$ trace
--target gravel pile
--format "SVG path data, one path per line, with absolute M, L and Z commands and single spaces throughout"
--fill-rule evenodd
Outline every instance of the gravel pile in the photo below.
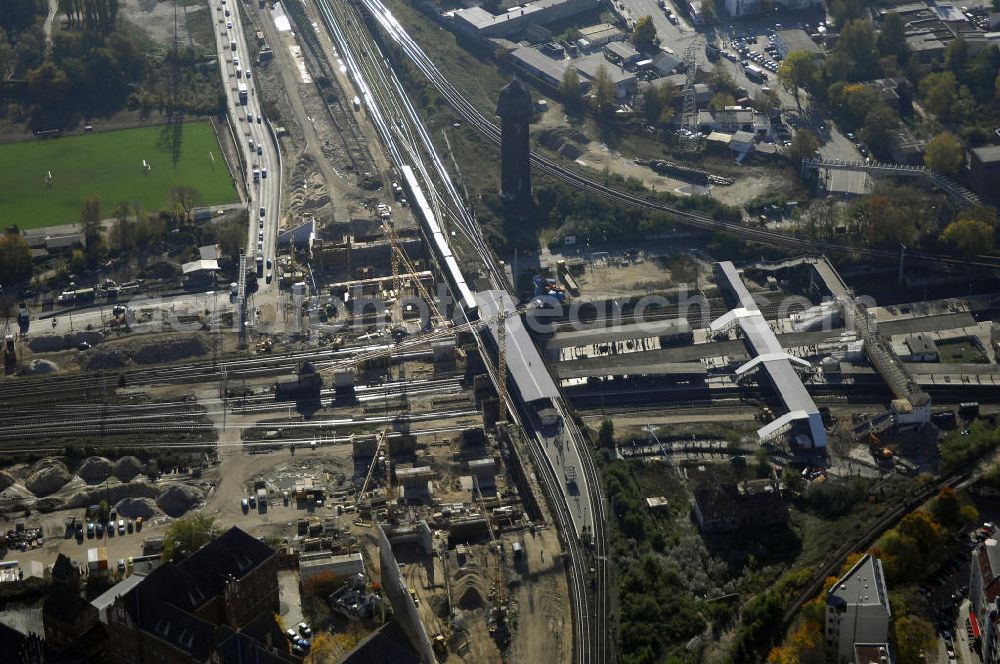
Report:
M 61 461 L 53 459 L 45 459 L 35 464 L 24 485 L 34 494 L 39 497 L 47 496 L 57 491 L 71 480 L 72 476 L 65 464 Z
M 125 456 L 115 462 L 113 472 L 114 476 L 123 482 L 129 482 L 143 471 L 145 466 L 137 457 L 131 456 Z
M 15 478 L 9 473 L 5 471 L 0 471 L 0 492 L 4 491 L 15 483 Z
M 115 506 L 115 508 L 119 514 L 125 517 L 141 517 L 148 520 L 157 513 L 156 503 L 150 498 L 127 498 L 118 502 Z
M 77 475 L 89 484 L 95 484 L 103 482 L 112 475 L 113 465 L 109 459 L 97 456 L 86 458 L 77 471 Z
M 178 517 L 197 506 L 201 501 L 203 496 L 201 491 L 195 487 L 184 485 L 176 485 L 168 488 L 157 498 L 156 504 L 163 512 L 172 517 Z

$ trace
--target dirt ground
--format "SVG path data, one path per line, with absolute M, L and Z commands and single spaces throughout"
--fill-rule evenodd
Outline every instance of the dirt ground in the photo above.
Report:
M 183 47 L 188 45 L 211 46 L 199 42 L 188 28 L 188 19 L 196 14 L 208 11 L 210 6 L 205 2 L 198 3 L 184 2 L 163 2 L 159 0 L 120 0 L 120 17 L 142 31 L 152 40 L 160 45 L 172 45 L 174 33 L 174 6 L 176 5 L 179 44 Z
M 682 258 L 672 259 L 677 262 L 674 269 L 659 259 L 641 257 L 625 266 L 619 260 L 593 260 L 589 261 L 583 274 L 575 276 L 581 292 L 578 300 L 585 301 L 646 295 L 651 292 L 664 292 L 686 288 L 693 294 L 696 284 L 692 274 L 697 270 L 701 279 L 707 278 L 706 269 L 700 265 L 696 268 L 693 263 Z
M 768 192 L 785 186 L 785 177 L 780 173 L 764 167 L 742 166 L 735 174 L 730 170 L 724 174 L 737 180 L 732 186 L 702 186 L 678 179 L 658 175 L 646 166 L 639 165 L 634 162 L 635 155 L 624 154 L 593 138 L 596 130 L 590 121 L 572 121 L 564 114 L 562 107 L 549 100 L 549 110 L 537 118 L 531 131 L 536 134 L 544 130 L 572 128 L 583 132 L 590 140 L 586 142 L 573 142 L 572 147 L 580 154 L 572 157 L 575 162 L 599 172 L 607 168 L 610 172 L 638 179 L 655 191 L 667 191 L 680 195 L 704 194 L 730 205 L 741 205 Z

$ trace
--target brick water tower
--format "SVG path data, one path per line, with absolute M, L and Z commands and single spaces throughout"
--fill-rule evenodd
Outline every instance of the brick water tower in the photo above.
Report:
M 529 91 L 522 82 L 515 78 L 511 83 L 501 89 L 495 114 L 501 119 L 501 195 L 514 211 L 523 212 L 530 210 L 532 203 L 529 157 L 529 124 L 534 115 L 533 102 Z

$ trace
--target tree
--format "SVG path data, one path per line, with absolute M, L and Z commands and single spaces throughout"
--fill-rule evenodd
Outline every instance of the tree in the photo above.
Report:
M 568 111 L 569 110 L 578 110 L 580 106 L 580 78 L 576 68 L 571 66 L 566 69 L 560 85 L 560 95 Z
M 878 155 L 885 155 L 890 151 L 893 132 L 898 128 L 900 120 L 898 114 L 886 104 L 880 101 L 867 112 L 860 132 L 862 140 Z
M 937 640 L 933 626 L 928 622 L 918 617 L 904 615 L 896 618 L 894 628 L 897 659 L 898 664 L 921 664 L 930 660 L 937 647 Z
M 857 215 L 863 235 L 870 246 L 885 246 L 897 248 L 900 243 L 912 246 L 918 235 L 916 220 L 907 210 L 899 206 L 897 201 L 884 194 L 874 194 L 863 201 Z
M 800 129 L 795 133 L 789 149 L 789 154 L 793 160 L 800 161 L 805 158 L 810 158 L 814 156 L 819 147 L 819 140 L 813 132 L 807 129 Z
M 948 115 L 948 110 L 957 92 L 957 84 L 954 74 L 950 71 L 929 73 L 920 80 L 918 87 L 925 109 L 940 119 L 945 119 Z
M 905 29 L 901 16 L 895 12 L 888 12 L 884 17 L 878 39 L 878 49 L 882 55 L 895 57 L 898 64 L 904 64 L 909 56 L 909 49 L 905 37 Z
M 723 92 L 719 92 L 709 101 L 709 108 L 716 110 L 722 110 L 728 106 L 733 106 L 737 103 L 735 99 L 732 95 Z
M 971 256 L 991 251 L 995 242 L 995 232 L 993 227 L 980 221 L 972 219 L 953 221 L 945 228 L 940 237 L 941 241 L 952 246 L 962 255 Z
M 664 125 L 668 123 L 673 114 L 673 109 L 671 105 L 673 96 L 673 90 L 666 84 L 662 84 L 658 86 L 649 86 L 643 93 L 643 106 L 644 114 L 648 122 L 654 125 Z
M 31 250 L 23 236 L 19 233 L 5 233 L 0 238 L 0 285 L 11 285 L 27 279 L 31 276 L 32 271 L 31 260 Z
M 178 210 L 183 212 L 183 220 L 190 223 L 192 220 L 191 214 L 193 209 L 197 204 L 201 197 L 200 192 L 193 188 L 188 186 L 179 186 L 172 189 L 170 193 L 170 201 Z
M 961 502 L 957 493 L 953 488 L 947 486 L 942 488 L 931 506 L 935 519 L 944 526 L 951 527 L 958 525 L 960 521 Z
M 213 519 L 202 515 L 197 515 L 188 519 L 179 519 L 170 524 L 164 536 L 164 547 L 162 555 L 163 560 L 177 562 L 217 537 L 217 533 Z
M 771 112 L 781 107 L 781 102 L 776 92 L 772 89 L 767 89 L 766 91 L 762 91 L 758 96 L 754 98 L 753 103 L 755 108 L 759 113 L 770 116 Z
M 617 96 L 615 86 L 605 65 L 600 65 L 597 70 L 592 85 L 592 93 L 594 107 L 598 117 L 606 121 L 612 119 L 617 105 Z
M 852 81 L 861 81 L 875 78 L 880 72 L 879 60 L 874 29 L 869 21 L 861 20 L 851 20 L 844 25 L 835 52 L 841 59 L 845 70 L 845 79 Z
M 0 81 L 6 80 L 12 72 L 14 63 L 14 52 L 6 33 L 4 29 L 0 27 Z
M 70 81 L 64 71 L 51 62 L 46 62 L 39 67 L 29 71 L 27 78 L 29 91 L 35 101 L 47 108 L 58 108 L 67 100 L 70 89 Z
M 718 92 L 725 92 L 735 96 L 738 92 L 738 87 L 730 74 L 721 61 L 714 65 L 709 81 L 711 86 Z
M 600 446 L 609 448 L 614 447 L 615 441 L 614 426 L 612 420 L 608 419 L 603 419 L 598 432 L 598 441 Z
M 645 53 L 649 53 L 656 49 L 658 42 L 656 30 L 651 17 L 652 16 L 642 16 L 637 20 L 632 33 L 632 42 L 637 50 Z
M 817 75 L 817 69 L 813 55 L 805 51 L 791 51 L 782 62 L 777 71 L 779 80 L 784 88 L 793 93 L 799 112 L 802 112 L 799 90 L 810 84 Z
M 933 138 L 927 143 L 925 153 L 925 164 L 932 169 L 950 175 L 956 174 L 964 160 L 964 153 L 962 145 L 958 138 L 949 132 L 942 132 Z
M 997 213 L 996 209 L 985 205 L 979 205 L 961 210 L 956 216 L 956 220 L 961 220 L 970 219 L 979 221 L 992 227 L 995 227 L 997 223 Z

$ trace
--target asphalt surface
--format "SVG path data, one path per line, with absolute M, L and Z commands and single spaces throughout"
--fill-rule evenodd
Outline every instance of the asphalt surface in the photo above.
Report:
M 261 104 L 252 70 L 256 51 L 256 37 L 245 33 L 242 23 L 238 3 L 227 0 L 212 0 L 211 7 L 215 21 L 220 67 L 228 102 L 231 121 L 245 163 L 244 182 L 250 195 L 247 258 L 248 268 L 254 267 L 257 259 L 264 261 L 263 274 L 274 273 L 274 258 L 276 253 L 280 214 L 281 165 L 277 146 L 269 125 L 262 113 Z M 277 290 L 277 278 L 272 278 L 270 285 L 262 277 L 257 298 Z M 246 104 L 241 103 L 237 85 L 242 82 L 246 84 L 248 92 Z M 252 171 L 254 167 L 267 170 L 267 177 L 254 181 Z M 265 263 L 270 258 L 273 267 L 268 271 Z M 237 46 L 234 52 L 231 47 L 234 40 Z M 241 76 L 237 78 L 237 68 Z

